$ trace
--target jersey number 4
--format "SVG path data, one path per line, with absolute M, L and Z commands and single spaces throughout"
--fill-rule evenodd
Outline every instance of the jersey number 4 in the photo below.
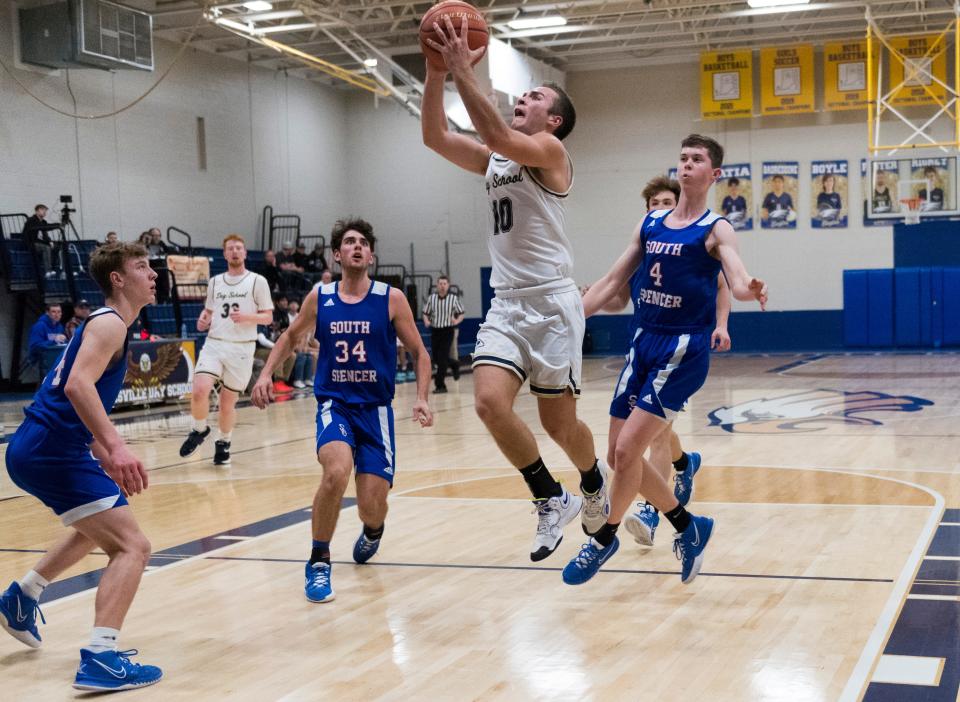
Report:
M 649 272 L 650 276 L 653 280 L 655 286 L 662 287 L 662 282 L 663 276 L 661 272 L 661 264 L 659 261 L 654 263 Z
M 503 233 L 508 233 L 512 228 L 514 220 L 513 213 L 512 201 L 509 197 L 505 197 L 498 200 L 493 201 L 492 204 L 494 223 L 494 236 Z
M 335 359 L 338 363 L 345 363 L 349 361 L 352 354 L 360 363 L 366 363 L 367 357 L 364 344 L 364 340 L 358 340 L 351 350 L 347 341 L 340 340 L 335 343 L 338 353 Z

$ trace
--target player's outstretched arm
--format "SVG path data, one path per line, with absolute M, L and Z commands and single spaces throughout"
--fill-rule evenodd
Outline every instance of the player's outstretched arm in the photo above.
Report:
M 417 388 L 417 399 L 413 407 L 413 420 L 419 422 L 424 427 L 433 426 L 433 415 L 427 400 L 431 375 L 431 362 L 416 326 L 408 301 L 401 291 L 391 287 L 389 303 L 390 318 L 403 347 L 412 355 L 416 370 Z
M 490 156 L 490 150 L 470 137 L 460 134 L 452 133 L 448 130 L 447 119 L 443 103 L 444 82 L 446 73 L 433 68 L 428 61 L 424 93 L 421 105 L 421 123 L 423 143 L 451 162 L 471 172 L 483 175 L 486 171 Z
M 107 460 L 102 463 L 103 468 L 118 485 L 125 495 L 139 493 L 148 487 L 148 477 L 143 464 L 129 449 L 110 420 L 100 398 L 95 385 L 117 352 L 123 349 L 127 329 L 122 319 L 113 314 L 99 316 L 87 324 L 64 391 L 81 420 L 94 437 L 94 445 L 101 456 L 106 455 Z
M 629 245 L 605 275 L 595 283 L 589 287 L 583 299 L 585 317 L 589 317 L 609 305 L 619 302 L 622 297 L 624 289 L 642 259 L 642 254 L 640 244 L 640 224 L 634 231 Z M 625 300 L 615 312 L 622 310 L 626 303 Z M 629 287 L 626 287 L 626 293 L 629 300 Z
M 262 369 L 251 394 L 251 399 L 255 406 L 264 410 L 274 399 L 272 377 L 274 369 L 286 359 L 293 351 L 298 340 L 306 334 L 315 331 L 317 312 L 318 288 L 314 287 L 303 301 L 300 312 L 289 326 L 276 341 Z
M 467 22 L 465 18 L 460 28 L 455 28 L 448 15 L 443 25 L 434 24 L 434 29 L 441 42 L 427 40 L 428 44 L 442 54 L 473 124 L 484 145 L 490 149 L 516 162 L 530 167 L 568 171 L 569 167 L 567 153 L 559 139 L 545 132 L 532 135 L 523 134 L 510 128 L 504 121 L 493 104 L 483 93 L 477 81 L 473 68 L 473 62 L 484 50 L 470 50 L 467 38 Z
M 734 298 L 743 301 L 755 300 L 759 302 L 762 310 L 764 310 L 768 297 L 767 285 L 761 280 L 749 275 L 740 257 L 736 233 L 728 222 L 721 220 L 716 225 L 708 238 L 707 245 L 708 250 L 720 260 L 723 268 L 723 272 L 729 285 Z
M 716 325 L 711 337 L 711 348 L 721 352 L 725 352 L 731 349 L 731 341 L 728 330 L 729 315 L 731 308 L 730 291 L 722 271 L 718 276 L 718 286 L 716 306 Z

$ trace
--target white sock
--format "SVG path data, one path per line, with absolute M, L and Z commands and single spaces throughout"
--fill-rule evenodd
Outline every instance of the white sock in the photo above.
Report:
M 120 630 L 106 627 L 93 627 L 91 634 L 90 644 L 85 648 L 95 653 L 113 650 L 117 650 L 117 643 L 119 636 Z
M 26 574 L 22 580 L 18 581 L 21 591 L 28 597 L 34 600 L 39 600 L 42 593 L 49 584 L 49 582 L 35 571 L 31 570 Z
M 193 430 L 202 433 L 206 431 L 208 427 L 207 419 L 197 420 L 195 419 L 193 422 Z
M 220 439 L 221 441 L 230 442 L 232 437 L 232 431 L 228 432 L 223 432 L 221 429 L 220 434 Z

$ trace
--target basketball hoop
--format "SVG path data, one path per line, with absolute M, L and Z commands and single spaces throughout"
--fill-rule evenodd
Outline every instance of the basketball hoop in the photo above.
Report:
M 917 197 L 912 197 L 908 198 L 901 198 L 900 201 L 904 215 L 904 224 L 909 225 L 919 224 L 921 213 L 921 198 Z

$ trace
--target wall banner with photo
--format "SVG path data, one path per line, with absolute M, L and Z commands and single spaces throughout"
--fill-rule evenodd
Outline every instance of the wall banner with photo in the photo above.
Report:
M 763 162 L 762 170 L 761 228 L 766 229 L 795 229 L 797 220 L 796 205 L 798 201 L 799 181 L 799 162 Z
M 899 209 L 899 201 L 893 197 L 885 178 L 881 178 L 884 182 L 880 185 L 881 189 L 880 193 L 875 192 L 875 183 L 870 174 L 871 170 L 871 162 L 866 159 L 861 159 L 860 163 L 861 171 L 861 191 L 863 198 L 863 224 L 868 227 L 889 226 L 899 220 L 888 218 L 880 218 L 872 215 L 874 207 L 884 207 L 891 208 L 895 204 Z M 892 210 L 886 209 L 891 217 L 896 217 Z M 893 161 L 894 167 L 897 161 Z
M 919 105 L 931 105 L 942 104 L 946 101 L 947 69 L 946 50 L 947 46 L 945 37 L 935 35 L 892 37 L 889 44 L 898 56 L 891 56 L 889 62 L 889 89 L 893 89 L 901 83 L 905 84 L 893 94 L 891 101 L 894 106 Z
M 760 52 L 761 95 L 761 114 L 767 115 L 807 113 L 814 111 L 814 52 L 811 44 L 792 47 L 763 47 Z
M 930 157 L 932 158 L 911 159 L 909 164 L 912 183 L 909 193 L 905 192 L 900 197 L 919 197 L 921 213 L 938 214 L 957 210 L 955 181 L 956 177 L 956 159 L 952 157 Z
M 744 117 L 751 117 L 753 110 L 753 59 L 751 49 L 723 52 L 705 52 L 701 54 L 701 115 L 704 120 Z
M 824 109 L 828 111 L 863 109 L 867 108 L 867 46 L 865 41 L 847 41 L 825 44 L 823 51 L 824 71 Z M 873 73 L 876 74 L 877 59 L 875 55 Z
M 925 158 L 876 159 L 864 162 L 864 192 L 870 194 L 866 199 L 865 221 L 889 225 L 902 220 L 907 209 L 907 200 L 916 200 L 911 204 L 918 207 L 922 217 L 934 217 L 955 216 L 960 214 L 957 190 L 957 158 L 953 156 L 932 156 Z
M 721 167 L 721 175 L 716 184 L 715 191 L 715 211 L 723 214 L 737 231 L 748 231 L 753 229 L 753 200 L 751 168 L 750 164 L 732 164 Z
M 812 161 L 811 166 L 812 187 L 811 192 L 811 223 L 813 228 L 846 228 L 848 221 L 849 184 L 848 175 L 848 160 L 839 161 Z

